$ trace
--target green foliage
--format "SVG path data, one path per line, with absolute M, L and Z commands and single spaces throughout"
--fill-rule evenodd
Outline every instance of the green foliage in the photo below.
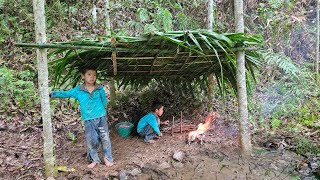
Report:
M 143 22 L 145 22 L 149 20 L 149 15 L 147 9 L 143 8 L 138 8 L 136 18 L 137 16 L 138 21 Z
M 275 130 L 279 128 L 281 124 L 281 120 L 280 120 L 276 118 L 272 118 L 271 121 L 271 126 L 273 130 Z
M 7 109 L 10 103 L 13 101 L 18 107 L 23 108 L 31 108 L 38 104 L 39 102 L 38 94 L 35 87 L 33 82 L 30 79 L 30 77 L 34 77 L 34 74 L 28 70 L 26 71 L 17 72 L 13 70 L 11 70 L 5 67 L 1 67 L 3 68 L 0 68 L 0 83 L 1 88 L 0 92 L 1 102 L 3 103 L 0 103 L 1 108 Z
M 320 118 L 319 110 L 318 110 L 320 107 L 320 102 L 319 98 L 317 98 L 311 97 L 310 99 L 308 98 L 297 111 L 295 119 L 296 119 L 297 123 L 299 123 L 304 126 L 319 128 L 320 128 L 320 122 L 318 119 L 319 116 Z
M 32 3 L 30 1 L 26 0 L 22 0 L 18 1 L 14 0 L 12 1 L 6 0 L 2 0 L 0 3 L 0 44 L 3 43 L 9 39 L 15 38 L 18 41 L 26 41 L 24 42 L 32 41 L 32 37 L 33 37 L 31 28 L 33 27 Z M 4 8 L 6 7 L 11 7 L 9 8 Z
M 76 144 L 78 139 L 77 140 L 77 136 L 74 134 L 76 133 L 70 132 L 68 134 L 68 139 L 72 141 L 73 144 Z
M 111 36 L 101 36 L 100 40 L 88 39 L 62 43 L 65 44 L 90 47 L 90 50 L 82 50 L 76 51 L 64 48 L 57 50 L 51 54 L 59 57 L 52 62 L 54 68 L 52 69 L 55 74 L 54 82 L 58 85 L 62 85 L 67 82 L 75 85 L 80 79 L 77 69 L 81 66 L 86 65 L 93 65 L 101 72 L 101 76 L 105 78 L 114 76 L 112 66 L 112 61 L 105 61 L 105 57 L 110 57 L 110 54 L 113 50 L 110 43 L 110 38 L 116 38 L 117 53 L 121 53 L 123 57 L 131 58 L 126 60 L 117 57 L 117 64 L 118 72 L 117 77 L 120 82 L 120 86 L 130 85 L 135 86 L 146 85 L 153 79 L 161 81 L 167 81 L 186 84 L 199 81 L 201 85 L 207 83 L 206 75 L 211 73 L 215 75 L 220 92 L 224 92 L 229 87 L 236 92 L 236 67 L 235 54 L 233 48 L 239 48 L 256 45 L 260 45 L 261 41 L 257 36 L 252 36 L 241 33 L 235 33 L 219 34 L 215 32 L 204 30 L 198 31 L 180 31 L 158 32 L 146 33 L 139 37 Z M 254 77 L 253 70 L 261 65 L 257 54 L 248 52 L 249 56 L 246 56 L 246 67 L 248 77 Z M 138 59 L 136 54 L 143 54 Z M 62 59 L 60 53 L 65 53 Z M 188 60 L 188 66 L 186 63 L 186 57 Z
M 314 142 L 311 141 L 303 137 L 298 137 L 296 138 L 297 142 L 294 148 L 295 152 L 301 155 L 309 156 L 312 155 L 318 155 L 320 152 L 320 147 L 315 145 Z
M 272 8 L 276 9 L 280 8 L 280 7 L 283 3 L 284 2 L 287 0 L 268 0 L 268 2 L 271 6 Z
M 118 91 L 116 101 L 116 105 L 112 107 L 112 111 L 109 112 L 115 117 L 119 118 L 119 120 L 134 121 L 134 115 L 141 116 L 151 111 L 150 109 L 153 101 L 157 99 L 163 102 L 164 106 L 165 112 L 161 119 L 171 119 L 173 115 L 176 117 L 180 117 L 180 112 L 187 113 L 192 112 L 192 109 L 198 108 L 202 106 L 206 107 L 208 102 L 204 94 L 205 89 L 204 89 L 197 84 L 193 84 L 188 87 L 184 84 L 180 83 L 176 83 L 169 81 L 154 81 L 149 82 L 148 85 L 141 87 L 135 87 L 129 86 L 123 91 Z M 184 90 L 185 87 L 189 90 Z
M 273 65 L 279 68 L 285 72 L 287 74 L 295 77 L 298 78 L 300 71 L 293 62 L 292 59 L 284 55 L 275 53 L 271 51 L 259 51 L 258 53 L 260 54 L 262 59 L 266 62 L 266 65 Z
M 301 127 L 316 128 L 320 128 L 320 123 L 318 119 L 319 115 L 320 103 L 319 97 L 320 91 L 319 85 L 316 84 L 313 78 L 314 74 L 309 72 L 306 68 L 298 71 L 300 71 L 298 79 L 293 76 L 285 76 L 279 77 L 278 72 L 274 71 L 266 76 L 266 74 L 262 74 L 263 78 L 269 77 L 267 83 L 263 83 L 263 90 L 259 94 L 259 96 L 255 96 L 254 100 L 250 101 L 249 107 L 252 114 L 252 119 L 270 119 L 271 127 L 273 127 L 280 120 L 281 124 L 286 127 L 286 130 L 293 131 L 299 131 Z M 266 128 L 260 122 L 261 128 Z M 260 109 L 255 107 L 261 107 Z M 264 122 L 268 123 L 268 120 Z M 274 79 L 271 77 L 275 76 Z
M 163 21 L 163 29 L 165 32 L 170 31 L 174 30 L 173 29 L 172 20 L 172 16 L 169 10 L 165 9 L 162 13 Z

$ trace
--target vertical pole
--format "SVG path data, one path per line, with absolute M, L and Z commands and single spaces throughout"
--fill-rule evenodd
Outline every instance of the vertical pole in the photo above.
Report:
M 215 83 L 214 79 L 214 75 L 213 74 L 209 74 L 208 79 L 208 110 L 211 111 L 213 110 L 213 104 L 212 106 L 213 98 L 213 94 L 214 94 L 213 90 Z M 207 27 L 209 31 L 211 31 L 213 30 L 213 26 L 214 16 L 213 10 L 214 0 L 208 0 L 208 9 L 207 20 L 208 18 Z
M 320 36 L 320 20 L 319 15 L 320 17 L 319 12 L 320 14 L 319 9 L 320 11 L 320 0 L 317 0 L 317 11 L 316 9 L 317 13 L 317 34 L 316 49 L 316 53 L 315 68 L 315 77 L 316 83 L 318 82 L 319 66 L 319 52 Z
M 175 126 L 174 120 L 174 116 L 172 116 L 172 120 L 173 118 L 172 122 L 172 126 L 171 130 L 172 128 L 171 134 L 173 137 L 174 129 L 174 124 Z
M 181 110 L 180 117 L 180 133 L 182 133 L 182 112 Z
M 53 149 L 54 145 L 53 143 L 52 124 L 51 120 L 49 95 L 48 84 L 48 76 L 47 53 L 47 49 L 43 48 L 37 48 L 37 60 L 38 80 L 39 90 L 41 102 L 41 112 L 43 123 L 43 141 L 44 143 L 43 152 L 45 164 L 45 177 L 53 177 L 55 174 L 55 167 L 54 169 L 55 161 Z M 36 43 L 41 44 L 46 44 L 46 31 L 45 10 L 44 6 L 45 0 L 33 0 L 33 6 L 35 25 L 35 33 Z
M 105 34 L 107 35 L 111 35 L 111 24 L 109 12 L 110 10 L 110 5 L 109 0 L 104 0 L 105 4 L 104 11 L 105 9 Z M 110 84 L 110 105 L 113 106 L 115 105 L 116 94 L 115 81 L 115 77 L 116 79 L 115 75 L 110 81 L 109 86 Z M 115 53 L 114 51 L 112 54 L 112 58 L 115 54 Z
M 248 115 L 246 85 L 245 64 L 245 52 L 243 51 L 239 51 L 236 53 L 237 61 L 237 86 L 238 100 L 238 104 L 240 135 L 240 142 L 241 146 L 242 154 L 246 155 L 250 155 L 252 151 L 251 136 L 249 126 Z M 234 4 L 235 24 L 235 31 L 243 33 L 244 31 L 243 4 L 243 0 L 234 0 Z
M 208 0 L 208 12 L 207 16 L 208 22 L 207 26 L 208 30 L 212 31 L 213 30 L 214 16 L 214 11 L 213 13 L 214 5 L 214 0 Z

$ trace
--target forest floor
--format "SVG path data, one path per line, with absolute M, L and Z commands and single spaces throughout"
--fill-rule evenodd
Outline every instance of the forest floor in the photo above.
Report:
M 241 156 L 239 151 L 238 130 L 237 126 L 230 122 L 222 121 L 215 121 L 210 129 L 206 132 L 203 144 L 198 142 L 194 142 L 189 145 L 186 142 L 187 132 L 183 133 L 166 133 L 154 144 L 147 144 L 138 136 L 125 138 L 119 137 L 112 125 L 110 128 L 110 133 L 114 162 L 114 166 L 108 168 L 102 164 L 97 165 L 94 169 L 87 169 L 86 152 L 82 127 L 81 122 L 70 120 L 72 121 L 54 123 L 54 134 L 56 158 L 56 163 L 59 167 L 59 172 L 56 179 L 168 179 L 268 179 L 292 179 L 300 176 L 297 166 L 304 162 L 304 158 L 290 151 L 283 149 L 267 149 L 260 144 L 267 141 L 262 134 L 253 135 L 254 152 L 251 156 L 246 158 Z M 42 130 L 41 126 L 34 126 L 24 127 L 12 124 L 0 124 L 0 179 L 43 179 Z M 70 131 L 77 136 L 77 141 L 71 141 Z

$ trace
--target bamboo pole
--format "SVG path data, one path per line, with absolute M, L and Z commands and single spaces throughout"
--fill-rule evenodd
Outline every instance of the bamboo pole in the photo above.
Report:
M 179 63 L 175 64 L 158 64 L 153 67 L 158 67 L 173 66 L 178 66 L 182 65 L 182 63 Z M 127 67 L 149 67 L 153 65 L 148 64 L 140 64 L 138 65 L 124 65 Z M 198 62 L 186 63 L 189 64 L 210 64 L 213 62 L 209 61 L 204 61 L 202 62 Z M 120 58 L 116 58 L 119 60 L 120 60 Z
M 114 51 L 112 51 L 112 59 L 113 65 L 114 75 L 116 78 L 117 74 L 117 63 L 116 58 L 117 60 L 116 53 L 116 49 L 115 51 L 116 45 L 116 38 L 112 37 L 111 40 L 112 47 L 114 48 Z
M 315 80 L 317 84 L 318 82 L 319 66 L 319 52 L 320 54 L 319 50 L 320 36 L 320 17 L 319 13 L 320 7 L 320 0 L 317 0 L 317 10 L 316 8 L 317 14 L 316 12 L 317 16 L 317 33 L 316 48 L 316 52 L 315 69 Z
M 180 132 L 182 135 L 182 112 L 181 110 L 180 117 Z
M 82 45 L 62 44 L 56 44 L 38 43 L 40 44 L 32 43 L 15 43 L 15 46 L 18 47 L 40 48 L 51 48 L 56 49 L 54 48 L 61 49 L 74 49 L 91 50 L 95 50 L 111 52 L 115 50 L 115 48 L 113 48 L 107 45 L 94 45 L 90 46 L 86 45 Z M 130 52 L 135 53 L 138 51 L 140 51 L 144 53 L 159 53 L 159 49 L 150 49 L 144 48 L 146 49 L 141 50 L 141 47 L 122 48 L 118 47 L 116 49 L 117 52 Z M 250 50 L 255 50 L 258 48 L 250 47 L 238 47 L 236 48 L 230 48 L 228 49 L 233 52 L 240 51 Z M 215 51 L 211 50 L 206 50 L 202 51 L 204 54 L 199 55 L 199 57 L 205 57 L 208 55 L 214 55 Z M 172 49 L 164 49 L 166 50 L 161 50 L 161 53 L 169 53 L 176 54 L 176 50 Z M 224 53 L 226 51 L 222 49 L 216 49 L 216 52 L 220 53 Z M 129 42 L 128 45 L 130 44 Z M 130 43 L 133 44 L 135 43 Z M 208 54 L 211 53 L 213 54 Z
M 173 137 L 174 129 L 174 124 L 175 126 L 174 120 L 174 116 L 172 116 L 172 130 L 171 134 Z
M 154 60 L 154 57 L 117 57 L 118 60 Z M 159 60 L 170 59 L 170 60 L 173 59 L 184 59 L 183 57 L 179 57 L 175 58 L 174 56 L 164 56 L 162 57 L 158 57 Z M 191 56 L 188 58 L 195 58 L 212 57 L 217 57 L 217 55 L 206 55 L 204 56 Z M 105 57 L 100 59 L 107 60 L 111 60 L 113 59 L 109 57 Z M 212 61 L 198 61 L 198 63 L 203 63 L 203 62 L 207 63 L 208 62 L 212 63 Z M 220 54 L 218 54 L 219 57 L 223 57 L 226 55 Z M 178 65 L 183 65 L 184 63 L 182 63 Z M 187 65 L 191 63 L 185 63 Z M 153 65 L 156 66 L 160 64 L 158 64 Z M 221 61 L 223 61 L 222 59 Z

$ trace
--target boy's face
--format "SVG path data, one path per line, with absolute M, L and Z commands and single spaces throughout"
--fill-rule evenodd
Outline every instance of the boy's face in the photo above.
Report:
M 96 76 L 97 72 L 94 70 L 87 70 L 85 74 L 81 74 L 82 78 L 82 80 L 83 78 L 86 84 L 94 85 L 96 80 Z
M 164 110 L 164 106 L 161 106 L 158 110 L 157 108 L 155 112 L 158 117 L 159 117 L 163 114 Z

